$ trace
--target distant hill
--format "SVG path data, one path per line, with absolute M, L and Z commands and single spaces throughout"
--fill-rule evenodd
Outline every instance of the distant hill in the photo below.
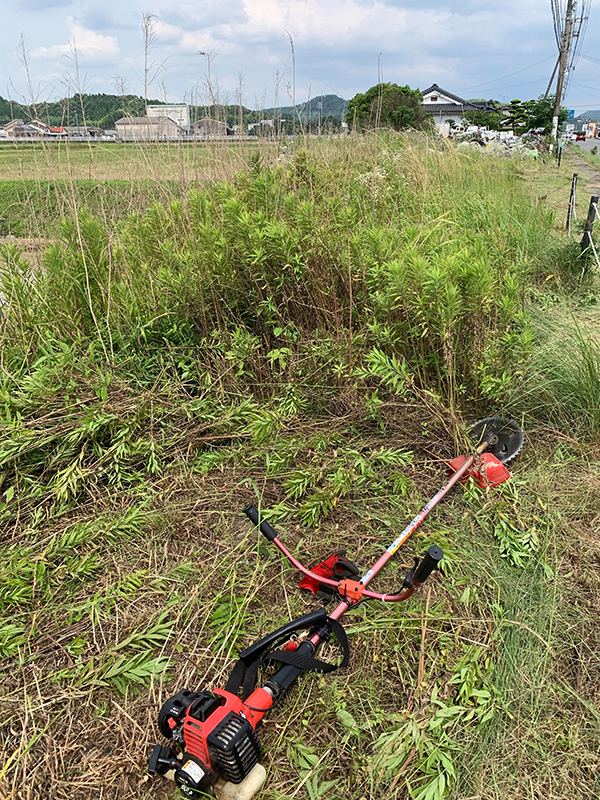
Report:
M 584 113 L 577 116 L 576 119 L 580 121 L 586 120 L 587 121 L 593 121 L 597 122 L 600 121 L 600 110 L 589 110 Z
M 316 96 L 315 98 L 303 103 L 297 103 L 296 108 L 297 114 L 303 122 L 310 120 L 315 121 L 319 119 L 319 114 L 321 114 L 321 118 L 332 117 L 339 120 L 343 120 L 347 111 L 348 101 L 334 94 Z M 294 106 L 281 106 L 276 110 L 283 116 L 293 117 Z M 265 114 L 272 115 L 276 109 L 273 108 L 265 109 Z M 323 106 L 319 109 L 319 103 Z
M 12 119 L 22 119 L 26 122 L 36 117 L 54 126 L 73 125 L 85 122 L 90 125 L 106 128 L 111 128 L 116 120 L 126 115 L 141 116 L 145 114 L 145 102 L 142 97 L 132 95 L 120 96 L 104 94 L 83 94 L 51 102 L 40 102 L 33 105 L 22 104 L 0 97 L 0 125 L 4 125 Z M 153 105 L 162 104 L 160 100 L 149 99 L 147 103 Z
M 124 116 L 144 116 L 146 103 L 142 97 L 132 95 L 122 96 L 103 94 L 83 94 L 51 102 L 41 102 L 34 105 L 22 104 L 0 97 L 0 126 L 20 117 L 26 122 L 36 117 L 54 126 L 71 125 L 83 123 L 107 129 L 113 127 L 116 120 Z M 335 127 L 343 119 L 347 109 L 347 101 L 335 95 L 326 95 L 316 97 L 307 102 L 297 104 L 296 109 L 302 123 L 312 122 L 316 127 L 320 115 L 323 123 Z M 218 105 L 214 106 L 190 106 L 190 117 L 192 121 L 206 116 L 226 121 L 231 125 L 239 123 L 239 105 Z M 244 126 L 273 116 L 275 108 L 253 110 L 242 107 Z M 292 121 L 294 115 L 292 105 L 277 108 L 277 114 Z M 148 105 L 162 105 L 159 100 L 149 98 Z

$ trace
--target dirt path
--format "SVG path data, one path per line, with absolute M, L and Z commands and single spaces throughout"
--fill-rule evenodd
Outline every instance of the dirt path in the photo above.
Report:
M 20 238 L 10 235 L 5 236 L 0 236 L 0 247 L 4 244 L 14 244 L 22 248 L 23 255 L 29 262 L 31 266 L 36 267 L 40 265 L 42 255 L 46 248 L 53 244 L 52 240 L 44 238 Z
M 591 195 L 600 195 L 600 170 L 591 165 L 576 153 L 571 153 L 573 168 L 578 174 L 579 186 L 582 190 Z

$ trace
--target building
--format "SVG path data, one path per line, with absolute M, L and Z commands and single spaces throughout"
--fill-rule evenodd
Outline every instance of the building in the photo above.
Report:
M 38 140 L 51 141 L 61 141 L 69 139 L 89 139 L 93 140 L 99 137 L 100 129 L 86 126 L 52 126 L 39 119 L 33 119 L 26 123 L 21 119 L 13 119 L 3 127 L 5 132 L 4 138 L 16 141 Z
M 34 119 L 26 123 L 21 119 L 13 119 L 4 126 L 5 138 L 15 141 L 34 140 L 39 140 L 43 138 L 52 138 L 50 139 L 60 138 L 60 135 L 46 123 L 38 119 Z
M 196 121 L 192 126 L 192 133 L 194 137 L 200 139 L 222 138 L 233 134 L 233 130 L 229 128 L 226 122 L 205 118 Z
M 185 104 L 166 104 L 162 105 L 148 105 L 147 112 L 148 117 L 155 118 L 167 117 L 174 121 L 184 131 L 189 132 L 190 128 L 190 124 L 189 107 Z
M 66 135 L 70 140 L 98 141 L 102 133 L 102 129 L 97 127 L 82 124 L 80 125 L 70 125 L 63 128 Z
M 423 105 L 428 114 L 432 115 L 436 126 L 439 130 L 441 124 L 453 122 L 458 125 L 462 123 L 465 111 L 482 111 L 490 113 L 498 110 L 488 101 L 468 101 L 446 90 L 442 89 L 435 83 L 423 92 Z
M 174 121 L 168 117 L 150 117 L 123 117 L 115 122 L 115 128 L 117 132 L 117 138 L 122 141 L 176 141 L 181 139 L 183 134 L 182 128 Z

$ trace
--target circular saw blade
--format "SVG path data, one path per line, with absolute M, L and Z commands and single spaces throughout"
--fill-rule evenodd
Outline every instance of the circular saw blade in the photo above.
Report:
M 524 442 L 524 434 L 519 425 L 514 421 L 499 417 L 490 417 L 478 421 L 471 426 L 470 436 L 479 443 L 484 441 L 488 442 L 487 452 L 490 452 L 504 464 L 514 458 L 521 450 Z

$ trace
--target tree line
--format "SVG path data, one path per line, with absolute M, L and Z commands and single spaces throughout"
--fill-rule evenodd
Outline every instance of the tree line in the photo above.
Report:
M 76 95 L 51 102 L 41 102 L 34 104 L 23 104 L 0 96 L 0 125 L 4 125 L 14 119 L 22 119 L 26 122 L 37 118 L 54 127 L 84 124 L 105 129 L 112 129 L 116 121 L 124 116 L 141 117 L 146 115 L 146 102 L 143 97 L 131 95 L 89 94 Z M 225 122 L 230 126 L 239 125 L 241 117 L 244 128 L 251 124 L 276 117 L 282 121 L 284 129 L 292 128 L 294 112 L 292 107 L 253 110 L 237 104 L 216 104 L 212 105 L 189 105 L 191 122 L 207 117 Z M 316 132 L 320 126 L 322 130 L 339 130 L 346 101 L 340 98 L 334 103 L 331 95 L 300 104 L 296 108 L 296 122 L 307 132 Z M 165 105 L 164 101 L 149 99 L 147 105 Z M 323 103 L 319 109 L 318 102 Z
M 55 127 L 86 124 L 106 129 L 114 128 L 115 121 L 124 116 L 140 117 L 146 114 L 146 102 L 143 97 L 132 95 L 77 94 L 57 101 L 25 104 L 0 97 L 0 126 L 14 119 L 30 120 L 38 118 Z M 353 97 L 347 104 L 346 121 L 351 129 L 362 130 L 384 127 L 396 130 L 411 129 L 430 129 L 433 123 L 422 103 L 422 94 L 419 90 L 393 83 L 380 83 Z M 226 122 L 230 126 L 239 125 L 241 116 L 243 129 L 266 118 L 278 117 L 281 130 L 290 133 L 295 122 L 304 132 L 339 131 L 345 100 L 328 95 L 297 106 L 295 110 L 291 107 L 252 110 L 235 104 L 190 105 L 190 121 L 208 117 Z M 513 130 L 519 134 L 531 129 L 550 130 L 555 96 L 549 95 L 535 100 L 513 100 L 507 105 L 491 100 L 496 112 L 465 111 L 463 117 L 469 124 L 483 126 L 496 130 Z M 568 109 L 562 108 L 559 124 L 566 119 Z M 162 105 L 164 101 L 154 99 L 147 101 L 149 105 Z
M 396 130 L 409 129 L 428 129 L 433 127 L 433 120 L 422 103 L 423 97 L 419 90 L 393 83 L 381 83 L 372 87 L 364 93 L 358 93 L 348 102 L 347 123 L 352 129 L 363 130 L 381 127 L 386 127 Z M 555 95 L 541 96 L 536 100 L 523 101 L 516 99 L 506 105 L 494 100 L 488 101 L 496 110 L 491 112 L 472 110 L 464 111 L 463 118 L 470 124 L 488 128 L 494 130 L 511 130 L 518 134 L 534 129 L 549 133 L 551 129 Z M 568 113 L 566 108 L 561 108 L 559 125 L 565 121 Z

